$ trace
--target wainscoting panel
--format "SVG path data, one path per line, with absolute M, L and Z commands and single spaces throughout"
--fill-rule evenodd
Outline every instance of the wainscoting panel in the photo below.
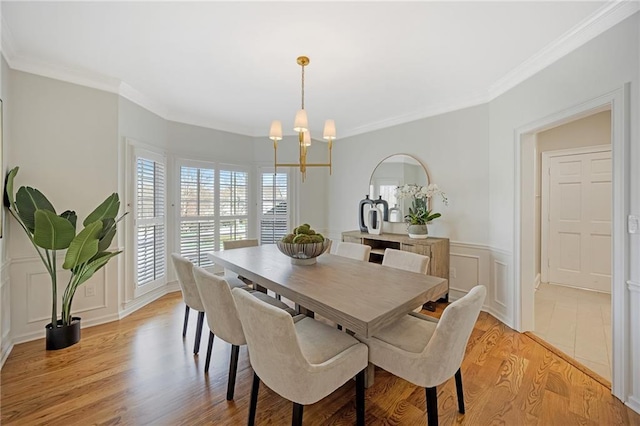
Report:
M 455 300 L 463 296 L 476 285 L 485 285 L 488 289 L 490 285 L 489 263 L 490 261 L 490 249 L 486 246 L 457 242 L 450 242 L 450 299 Z
M 11 298 L 11 337 L 14 344 L 42 337 L 44 336 L 44 326 L 51 321 L 51 291 L 50 278 L 39 258 L 35 257 L 12 259 L 10 266 Z M 77 289 L 72 306 L 72 314 L 81 317 L 83 327 L 113 320 L 118 318 L 118 284 L 117 276 L 120 259 L 115 258 Z M 68 283 L 69 272 L 61 269 L 58 273 L 58 317 L 60 316 L 61 300 L 64 289 Z
M 0 367 L 3 365 L 13 346 L 13 342 L 11 338 L 11 315 L 10 302 L 11 298 L 10 287 L 10 283 L 8 277 L 8 263 L 3 263 L 0 267 Z
M 512 269 L 512 253 L 496 249 L 491 249 L 491 290 L 488 295 L 489 301 L 495 316 L 510 327 L 514 327 L 513 308 L 513 286 L 514 288 Z

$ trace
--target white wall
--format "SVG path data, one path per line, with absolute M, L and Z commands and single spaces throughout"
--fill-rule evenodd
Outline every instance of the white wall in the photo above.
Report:
M 9 282 L 9 263 L 7 246 L 7 242 L 9 238 L 8 218 L 6 216 L 6 210 L 2 207 L 2 239 L 0 239 L 0 366 L 2 366 L 12 347 L 11 332 L 11 311 L 10 306 L 11 298 L 11 294 Z M 0 55 L 0 97 L 3 101 L 3 126 L 2 145 L 0 148 L 2 153 L 1 170 L 2 176 L 4 176 L 10 153 L 9 141 L 11 124 L 9 119 L 11 109 L 10 105 L 9 78 L 9 70 L 5 60 Z M 3 177 L 0 181 L 4 182 Z
M 8 167 L 21 166 L 15 182 L 16 188 L 23 185 L 33 186 L 43 192 L 59 212 L 69 209 L 77 212 L 80 222 L 111 193 L 118 191 L 117 148 L 117 95 L 13 70 L 9 74 L 11 123 L 8 136 L 11 146 Z M 9 241 L 11 296 L 11 333 L 14 344 L 44 335 L 44 325 L 50 321 L 51 292 L 49 276 L 28 240 L 12 218 L 8 223 L 11 234 Z M 118 312 L 118 294 L 117 277 L 118 265 L 123 259 L 119 255 L 83 286 L 95 287 L 95 295 L 86 297 L 82 288 L 77 292 L 74 301 L 73 312 L 83 318 L 84 325 L 116 319 Z M 60 276 L 59 295 L 66 284 L 66 274 L 59 263 Z
M 449 199 L 449 206 L 444 206 L 438 196 L 434 198 L 432 208 L 443 215 L 429 226 L 430 235 L 451 238 L 451 256 L 450 295 L 454 300 L 464 294 L 477 283 L 489 286 L 490 273 L 489 224 L 488 114 L 488 104 L 453 112 L 336 141 L 334 160 L 336 165 L 333 177 L 329 178 L 329 223 L 330 235 L 338 240 L 342 231 L 358 229 L 358 203 L 369 191 L 369 182 L 372 173 L 380 161 L 390 155 L 400 153 L 413 155 L 427 167 L 431 181 L 445 191 Z M 491 306 L 487 308 L 500 317 Z

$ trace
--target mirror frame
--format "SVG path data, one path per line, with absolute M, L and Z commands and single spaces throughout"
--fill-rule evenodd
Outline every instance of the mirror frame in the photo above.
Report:
M 424 163 L 419 159 L 415 156 L 410 154 L 404 153 L 396 153 L 389 155 L 384 158 L 378 162 L 371 173 L 369 181 L 369 188 L 366 193 L 371 193 L 370 189 L 372 184 L 372 180 L 375 172 L 379 166 L 389 159 L 393 157 L 401 155 L 409 157 L 421 166 L 426 176 L 427 184 L 431 184 L 431 177 L 428 169 Z M 428 199 L 427 209 L 431 209 L 431 199 Z M 374 198 L 373 194 L 371 194 L 371 198 Z M 403 223 L 401 222 L 394 222 L 397 223 Z

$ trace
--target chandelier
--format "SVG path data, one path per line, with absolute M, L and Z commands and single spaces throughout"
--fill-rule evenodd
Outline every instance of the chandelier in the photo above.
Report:
M 271 124 L 269 138 L 273 140 L 274 152 L 274 170 L 278 167 L 299 167 L 302 177 L 303 183 L 305 179 L 307 167 L 329 167 L 329 172 L 331 175 L 332 167 L 332 160 L 331 155 L 332 147 L 332 143 L 336 136 L 335 122 L 331 119 L 325 121 L 323 136 L 324 139 L 328 140 L 328 147 L 329 163 L 307 163 L 307 151 L 311 144 L 311 139 L 307 116 L 304 106 L 304 78 L 305 68 L 310 62 L 309 58 L 305 56 L 301 56 L 296 59 L 302 70 L 301 85 L 302 89 L 301 94 L 302 94 L 301 109 L 296 113 L 293 130 L 298 133 L 299 147 L 299 163 L 278 163 L 277 158 L 277 142 L 282 139 L 282 123 L 278 120 L 274 120 Z

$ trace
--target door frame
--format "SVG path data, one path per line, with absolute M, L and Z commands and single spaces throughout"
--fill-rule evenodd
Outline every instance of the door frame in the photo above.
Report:
M 549 217 L 550 192 L 549 189 L 549 175 L 545 171 L 545 167 L 552 158 L 576 155 L 589 154 L 603 152 L 611 152 L 612 148 L 610 144 L 605 145 L 597 145 L 577 148 L 573 148 L 545 151 L 541 152 L 542 159 L 541 164 L 541 176 L 542 178 L 540 191 L 541 199 L 541 242 L 540 246 L 541 254 L 541 282 L 549 282 L 549 225 L 549 221 L 544 219 Z
M 535 223 L 532 213 L 535 205 L 533 186 L 535 181 L 531 173 L 536 168 L 531 166 L 535 159 L 535 133 L 608 109 L 611 111 L 612 185 L 612 380 L 612 394 L 623 401 L 627 400 L 633 366 L 628 356 L 631 344 L 629 332 L 630 312 L 626 300 L 631 300 L 630 291 L 626 284 L 629 279 L 629 236 L 626 231 L 626 219 L 629 214 L 630 188 L 630 83 L 626 83 L 613 91 L 545 117 L 515 129 L 514 134 L 515 149 L 514 162 L 515 176 L 514 213 L 514 288 L 513 299 L 515 327 L 518 331 L 532 330 L 534 325 L 533 308 L 535 277 L 530 276 L 535 269 L 534 243 L 530 236 Z

